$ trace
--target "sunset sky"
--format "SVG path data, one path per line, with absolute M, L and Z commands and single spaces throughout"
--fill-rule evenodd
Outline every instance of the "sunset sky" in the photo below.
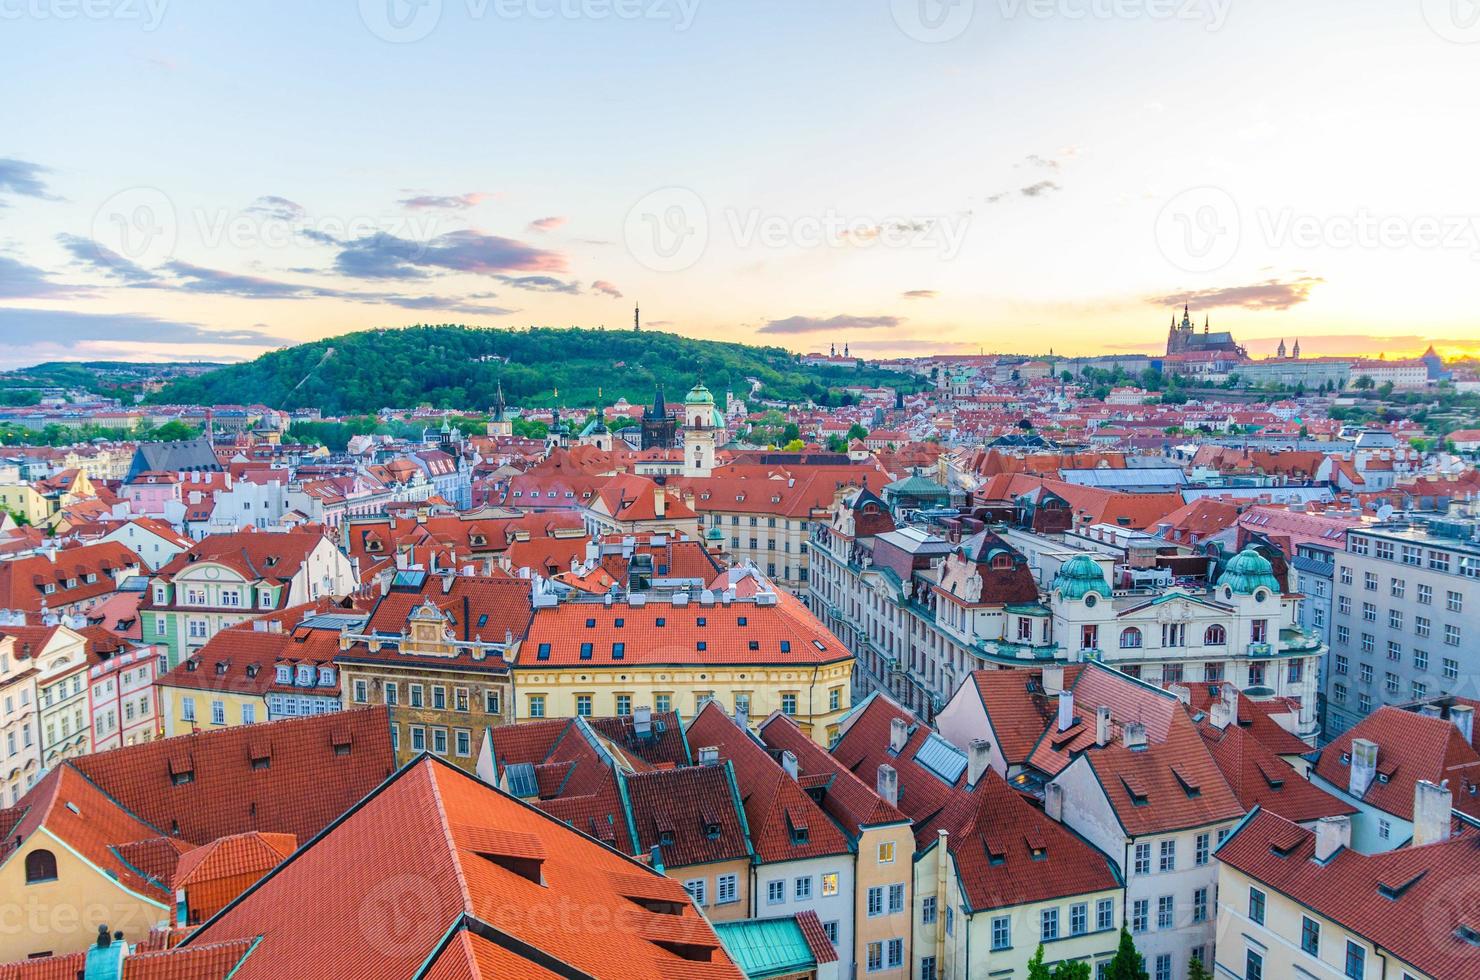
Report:
M 938 352 L 1102 353 L 1157 350 L 1185 301 L 1261 355 L 1298 336 L 1306 354 L 1480 350 L 1480 7 L 1469 0 L 937 0 L 101 0 L 83 13 L 74 0 L 0 0 L 0 59 L 8 83 L 0 122 L 0 368 L 59 358 L 228 359 L 358 329 L 423 322 L 628 327 L 640 301 L 646 325 L 699 337 L 773 343 L 806 352 L 845 342 L 868 356 Z

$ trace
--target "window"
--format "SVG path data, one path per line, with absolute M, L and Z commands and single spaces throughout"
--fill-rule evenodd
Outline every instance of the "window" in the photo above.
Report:
M 1362 617 L 1364 621 L 1373 622 L 1377 621 L 1377 612 L 1375 604 L 1364 602 L 1362 605 Z
M 433 738 L 433 752 L 439 755 L 446 755 L 448 748 L 448 734 L 446 729 L 438 727 L 432 730 Z
M 454 710 L 465 713 L 470 710 L 470 698 L 468 689 L 460 687 L 454 689 Z
M 1155 980 L 1172 980 L 1172 956 L 1168 953 L 1163 953 L 1156 956 L 1153 976 Z
M 997 916 L 992 919 L 991 945 L 992 951 L 1005 950 L 1011 947 L 1010 916 Z
M 1388 840 L 1391 836 L 1391 822 L 1385 818 L 1379 818 L 1378 823 L 1378 835 L 1383 840 Z
M 462 729 L 455 730 L 455 752 L 458 757 L 469 757 L 471 754 L 471 734 L 468 730 Z
M 777 879 L 767 882 L 767 903 L 772 905 L 784 903 L 785 899 L 785 880 Z
M 840 711 L 842 689 L 839 687 L 833 687 L 829 693 L 829 711 Z
M 1109 930 L 1114 927 L 1114 904 L 1113 899 L 1099 899 L 1096 904 L 1096 929 L 1102 931 Z
M 1446 624 L 1444 630 L 1444 644 L 1451 646 L 1459 646 L 1461 641 L 1460 626 L 1453 624 Z
M 902 965 L 903 959 L 903 942 L 902 938 L 894 938 L 889 940 L 886 946 L 886 967 L 891 968 L 896 968 Z
M 1134 874 L 1139 875 L 1145 875 L 1150 873 L 1151 867 L 1151 843 L 1136 843 L 1134 851 Z
M 1172 896 L 1161 896 L 1158 900 L 1157 929 L 1169 929 L 1173 927 L 1174 913 L 1174 901 Z
M 255 711 L 255 705 L 250 703 L 241 704 L 241 723 L 245 725 L 253 724 L 256 722 Z M 132 704 L 128 707 L 132 708 Z
M 1350 644 L 1350 630 L 1347 626 L 1338 625 L 1336 628 L 1336 638 L 1339 645 L 1346 646 Z
M 358 679 L 353 682 L 353 700 L 357 703 L 363 704 L 368 702 L 368 682 L 362 679 Z
M 923 924 L 931 924 L 936 921 L 937 909 L 936 900 L 934 896 L 922 898 L 921 909 L 921 920 Z
M 889 886 L 888 899 L 888 908 L 890 914 L 896 914 L 904 911 L 905 899 L 905 885 L 901 883 L 897 883 Z
M 1265 921 L 1265 909 L 1266 895 L 1258 889 L 1250 887 L 1248 913 L 1250 920 L 1256 924 L 1263 925 Z
M 1394 578 L 1390 580 L 1390 596 L 1397 598 L 1403 598 L 1406 593 L 1406 582 L 1402 579 Z
M 631 703 L 632 699 L 631 695 L 624 694 L 620 694 L 615 697 L 616 716 L 623 717 L 631 715 L 632 711 Z
M 703 906 L 705 903 L 706 879 L 693 879 L 685 882 L 684 887 L 691 896 L 696 905 Z
M 919 972 L 921 980 L 939 980 L 935 956 L 923 956 L 920 961 L 920 970 Z
M 542 695 L 529 695 L 529 716 L 532 718 L 541 718 L 545 717 L 545 697 Z
M 225 725 L 225 705 L 223 701 L 217 700 L 213 700 L 211 704 L 211 712 L 212 724 L 217 725 Z
M 797 695 L 794 693 L 785 693 L 781 695 L 781 707 L 783 714 L 789 717 L 795 717 L 797 710 Z
M 1131 627 L 1122 631 L 1120 635 L 1120 647 L 1124 649 L 1137 649 L 1143 647 L 1143 638 L 1141 630 L 1135 627 Z
M 1159 859 L 1159 871 L 1164 873 L 1174 871 L 1176 863 L 1176 839 L 1169 839 L 1161 841 Z
M 884 890 L 882 886 L 873 886 L 868 889 L 867 896 L 867 916 L 874 917 L 884 914 Z
M 671 709 L 671 695 L 667 694 L 658 694 L 655 697 L 654 707 L 658 713 L 668 713 Z
M 590 717 L 592 713 L 592 696 L 588 694 L 576 695 L 576 713 L 578 717 Z
M 1247 950 L 1246 956 L 1245 980 L 1263 980 L 1264 976 L 1263 971 L 1263 960 L 1260 954 L 1252 950 Z
M 837 873 L 828 873 L 821 876 L 821 893 L 823 897 L 829 897 L 837 895 L 839 890 L 839 877 Z
M 1195 866 L 1204 866 L 1208 864 L 1209 860 L 1211 839 L 1209 834 L 1205 832 L 1197 835 L 1195 842 Z
M 1208 627 L 1204 636 L 1204 645 L 1213 646 L 1222 646 L 1226 645 L 1226 629 L 1221 625 L 1214 624 Z
M 738 901 L 738 876 L 734 873 L 719 875 L 716 879 L 716 904 L 729 904 Z
M 1447 591 L 1446 602 L 1446 607 L 1449 612 L 1463 612 L 1463 597 L 1461 593 L 1454 591 Z
M 432 688 L 432 707 L 436 710 L 445 710 L 447 702 L 446 697 L 446 690 L 445 686 L 435 684 Z
M 1346 946 L 1345 967 L 1345 976 L 1354 980 L 1362 980 L 1365 973 L 1365 948 L 1348 939 Z
M 1352 571 L 1351 567 L 1341 567 L 1339 575 L 1339 580 L 1342 585 L 1351 585 L 1353 580 Z
M 878 847 L 878 863 L 892 863 L 895 859 L 895 843 L 894 841 L 880 843 Z
M 1423 638 L 1429 637 L 1432 631 L 1431 624 L 1431 620 L 1427 617 L 1419 616 L 1415 616 L 1414 622 L 1416 635 Z
M 424 751 L 426 746 L 425 733 L 425 729 L 421 726 L 411 726 L 410 728 L 412 751 L 417 752 Z
M 1302 916 L 1301 948 L 1304 952 L 1312 956 L 1319 956 L 1319 940 L 1320 928 L 1319 923 L 1308 917 Z
M 811 899 L 812 893 L 813 879 L 809 876 L 802 876 L 796 878 L 794 882 L 794 898 L 799 901 Z
M 28 853 L 25 859 L 26 884 L 54 881 L 58 878 L 57 864 L 55 856 L 51 851 L 44 849 L 37 849 Z
M 1378 577 L 1376 573 L 1368 571 L 1364 573 L 1364 589 L 1367 591 L 1377 591 L 1378 585 Z
M 1209 891 L 1206 886 L 1193 891 L 1193 923 L 1202 923 L 1207 921 L 1209 907 L 1208 903 Z
M 1077 936 L 1088 932 L 1088 905 L 1084 903 L 1080 903 L 1070 906 L 1070 934 Z
M 422 684 L 408 684 L 409 703 L 412 708 L 420 708 L 424 706 L 424 688 Z
M 1417 588 L 1417 601 L 1423 605 L 1431 605 L 1433 601 L 1433 591 L 1432 586 L 1421 584 Z
M 1137 899 L 1132 904 L 1131 929 L 1132 933 L 1145 933 L 1149 927 L 1149 900 L 1143 899 Z
M 868 944 L 866 956 L 867 962 L 867 970 L 870 972 L 875 972 L 883 969 L 883 943 L 876 941 Z
M 496 690 L 488 690 L 484 692 L 485 710 L 486 713 L 496 715 L 501 713 L 501 699 L 500 692 Z

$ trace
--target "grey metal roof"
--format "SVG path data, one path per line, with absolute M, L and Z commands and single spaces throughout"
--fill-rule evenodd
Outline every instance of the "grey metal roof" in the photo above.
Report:
M 1074 485 L 1112 489 L 1135 488 L 1180 488 L 1188 483 L 1186 475 L 1179 467 L 1138 467 L 1123 469 L 1102 468 L 1086 469 L 1062 469 L 1059 476 L 1063 481 Z
M 220 472 L 222 468 L 209 441 L 204 438 L 183 441 L 144 443 L 138 445 L 125 481 L 131 481 L 141 473 L 153 471 L 166 472 L 198 471 L 209 472 Z

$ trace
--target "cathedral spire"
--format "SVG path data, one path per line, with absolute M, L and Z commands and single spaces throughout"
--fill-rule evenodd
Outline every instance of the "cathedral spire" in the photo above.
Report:
M 640 332 L 640 304 L 635 304 L 634 311 L 634 332 Z

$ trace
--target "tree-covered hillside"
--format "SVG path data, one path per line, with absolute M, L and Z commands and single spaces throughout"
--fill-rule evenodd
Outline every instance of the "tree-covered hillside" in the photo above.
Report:
M 509 404 L 525 406 L 590 405 L 623 397 L 634 403 L 651 402 L 656 385 L 662 385 L 669 400 L 679 400 L 698 380 L 706 383 L 721 401 L 726 391 L 750 398 L 750 377 L 763 383 L 758 397 L 790 401 L 840 402 L 842 386 L 863 383 L 913 389 L 914 378 L 869 368 L 857 370 L 804 368 L 793 353 L 778 348 L 695 340 L 668 333 L 579 329 L 492 330 L 451 325 L 419 326 L 354 333 L 268 353 L 252 361 L 174 382 L 149 400 L 159 403 L 262 404 L 281 409 L 316 407 L 331 415 L 372 413 L 384 407 L 410 407 L 427 402 L 437 407 L 480 409 L 492 404 L 500 382 Z

